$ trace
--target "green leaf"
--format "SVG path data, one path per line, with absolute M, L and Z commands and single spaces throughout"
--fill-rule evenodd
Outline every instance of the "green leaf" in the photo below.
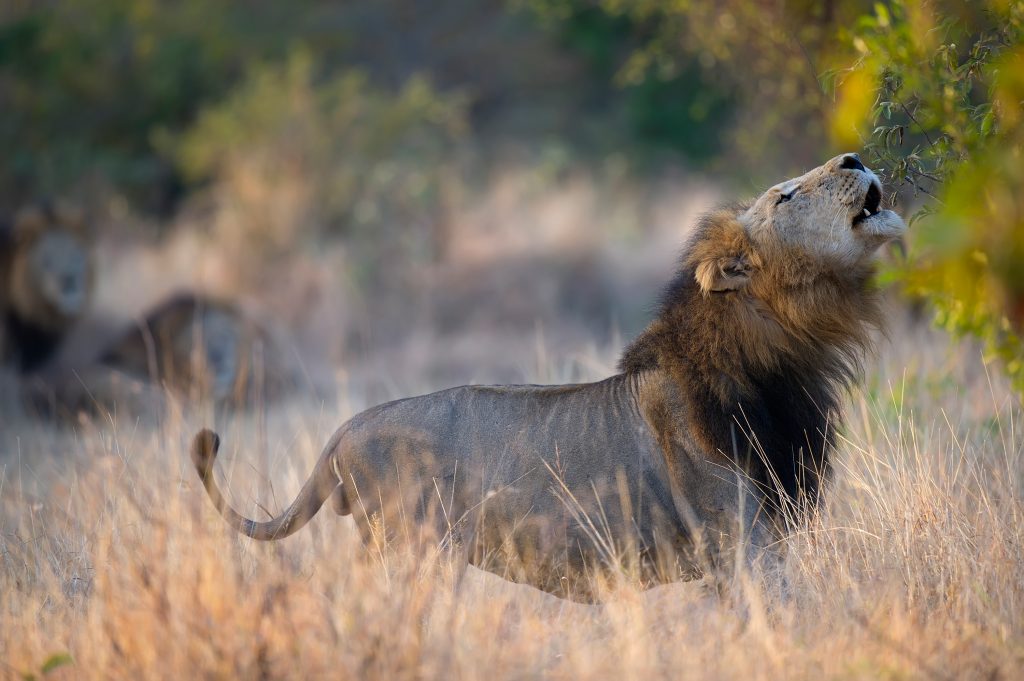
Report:
M 877 17 L 878 25 L 882 27 L 888 27 L 891 23 L 889 11 L 885 5 L 879 2 L 874 4 L 875 13 Z
M 986 113 L 981 122 L 980 127 L 980 131 L 984 136 L 990 135 L 995 118 L 994 112 L 990 110 Z
M 52 671 L 61 667 L 73 664 L 73 659 L 69 653 L 64 652 L 51 655 L 43 664 L 41 668 L 42 675 L 47 675 Z

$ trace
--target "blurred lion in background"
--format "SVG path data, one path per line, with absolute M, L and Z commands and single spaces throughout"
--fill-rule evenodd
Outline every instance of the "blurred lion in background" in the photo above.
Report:
M 112 333 L 98 352 L 74 365 L 56 366 L 28 381 L 25 398 L 35 413 L 45 416 L 77 420 L 93 416 L 156 419 L 165 413 L 170 401 L 178 400 L 180 404 L 207 404 L 230 409 L 250 408 L 284 396 L 294 384 L 294 373 L 284 358 L 281 344 L 268 329 L 232 301 L 190 292 L 181 292 L 166 298 L 141 315 L 137 321 Z
M 0 363 L 21 373 L 32 372 L 46 365 L 54 356 L 69 332 L 89 310 L 94 289 L 95 267 L 91 248 L 92 234 L 82 213 L 66 204 L 42 202 L 20 210 L 9 224 L 0 227 L 0 346 Z
M 227 301 L 191 293 L 179 293 L 159 304 L 139 322 L 113 342 L 100 358 L 100 364 L 136 377 L 148 379 L 184 396 L 211 400 L 217 404 L 250 405 L 279 392 L 285 382 L 277 349 L 268 331 L 236 305 Z
M 162 414 L 169 396 L 233 408 L 248 408 L 285 393 L 293 375 L 271 331 L 232 301 L 189 292 L 175 294 L 157 303 L 127 327 L 98 318 L 92 309 L 97 276 L 94 254 L 94 232 L 82 212 L 63 202 L 44 201 L 23 207 L 8 221 L 0 223 L 0 315 L 0 395 L 8 413 L 16 413 L 22 404 L 39 416 L 74 416 L 121 411 L 143 416 Z

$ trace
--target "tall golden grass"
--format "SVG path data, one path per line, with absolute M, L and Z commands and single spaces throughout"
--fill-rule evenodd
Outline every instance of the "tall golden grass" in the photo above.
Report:
M 643 593 L 628 583 L 612 586 L 606 604 L 591 606 L 568 603 L 472 569 L 458 591 L 443 563 L 427 565 L 362 547 L 350 518 L 339 518 L 326 509 L 298 536 L 278 543 L 258 544 L 232 533 L 214 512 L 187 461 L 186 446 L 195 428 L 215 420 L 201 410 L 177 409 L 154 429 L 118 421 L 115 415 L 59 432 L 38 425 L 7 423 L 0 438 L 0 677 L 76 679 L 292 678 L 505 678 L 870 679 L 1018 678 L 1024 668 L 1024 514 L 1020 400 L 985 368 L 976 350 L 907 326 L 882 348 L 883 360 L 850 399 L 832 486 L 822 516 L 787 540 L 786 571 L 792 594 L 787 602 L 768 604 L 753 585 L 744 590 L 744 608 L 718 602 L 698 583 L 667 585 Z M 295 402 L 261 415 L 217 419 L 226 444 L 219 466 L 237 506 L 257 517 L 289 502 L 334 427 L 364 405 L 360 395 L 344 394 L 337 409 Z M 612 352 L 597 352 L 588 365 L 596 378 L 613 363 Z M 555 376 L 564 371 L 550 354 L 538 373 Z
M 309 384 L 331 383 L 337 398 L 325 404 L 299 400 L 229 417 L 170 397 L 164 418 L 137 420 L 138 408 L 119 408 L 61 429 L 15 416 L 10 376 L 0 375 L 0 678 L 110 679 L 507 678 L 877 679 L 1016 678 L 1024 668 L 1024 519 L 1020 400 L 983 363 L 978 351 L 907 323 L 897 323 L 864 382 L 850 397 L 832 484 L 821 516 L 786 540 L 787 602 L 770 601 L 753 583 L 743 583 L 738 604 L 720 602 L 700 583 L 666 585 L 643 593 L 627 580 L 605 585 L 607 601 L 595 607 L 566 602 L 472 569 L 457 590 L 443 555 L 425 563 L 361 545 L 352 522 L 325 509 L 300 534 L 278 543 L 258 544 L 234 534 L 215 513 L 187 459 L 187 444 L 198 427 L 215 426 L 225 441 L 217 467 L 236 507 L 260 519 L 283 508 L 298 489 L 334 428 L 372 402 L 423 392 L 472 377 L 514 376 L 545 383 L 597 378 L 611 374 L 620 342 L 594 347 L 581 308 L 567 307 L 550 294 L 576 277 L 554 278 L 537 263 L 538 255 L 574 253 L 597 263 L 634 309 L 634 299 L 650 300 L 646 275 L 667 274 L 682 227 L 714 197 L 679 191 L 677 181 L 659 193 L 596 187 L 584 180 L 549 188 L 529 173 L 508 175 L 452 215 L 450 261 L 436 265 L 432 306 L 412 295 L 371 338 L 402 338 L 359 355 L 337 340 L 360 323 L 358 300 L 337 279 L 350 261 L 293 255 L 268 285 L 235 270 L 239 254 L 186 229 L 162 251 L 106 248 L 99 301 L 107 310 L 129 315 L 149 298 L 184 282 L 253 295 L 291 326 L 306 326 L 328 361 L 308 365 Z M 319 286 L 326 292 L 311 310 L 303 309 L 304 289 Z M 585 281 L 573 306 L 599 299 Z M 412 313 L 426 307 L 447 323 Z

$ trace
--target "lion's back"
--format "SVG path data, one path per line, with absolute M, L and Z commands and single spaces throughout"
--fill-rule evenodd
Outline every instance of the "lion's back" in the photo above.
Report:
M 399 443 L 404 448 L 415 448 L 419 459 L 427 459 L 432 453 L 468 461 L 492 474 L 501 461 L 510 457 L 554 462 L 561 457 L 595 458 L 598 450 L 605 452 L 624 445 L 624 440 L 634 440 L 643 427 L 641 416 L 605 399 L 605 386 L 617 378 L 602 382 L 553 386 L 537 385 L 466 385 L 381 404 L 356 415 L 346 426 L 351 440 L 363 446 L 375 440 L 385 447 L 371 446 L 375 451 L 389 452 L 390 443 Z
M 465 509 L 477 507 L 484 498 L 495 497 L 509 520 L 533 513 L 570 514 L 563 497 L 575 497 L 588 510 L 596 495 L 630 493 L 636 505 L 642 498 L 664 500 L 667 487 L 659 448 L 640 414 L 626 405 L 619 384 L 625 379 L 619 375 L 603 382 L 562 386 L 463 386 L 379 405 L 357 415 L 344 425 L 339 440 L 338 460 L 345 479 L 351 478 L 357 486 L 406 487 L 414 497 L 424 489 L 428 495 L 443 494 Z

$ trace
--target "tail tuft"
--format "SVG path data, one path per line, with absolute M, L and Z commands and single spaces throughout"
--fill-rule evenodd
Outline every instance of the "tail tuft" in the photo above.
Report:
M 217 484 L 213 470 L 220 443 L 219 435 L 208 429 L 203 429 L 196 434 L 192 442 L 190 454 L 202 484 L 216 509 L 234 529 L 257 540 L 266 541 L 283 538 L 295 532 L 313 517 L 335 489 L 339 487 L 339 480 L 335 476 L 330 464 L 335 442 L 323 452 L 312 474 L 288 509 L 272 520 L 260 522 L 249 519 L 239 514 L 228 504 Z
M 191 457 L 196 468 L 201 478 L 205 479 L 212 471 L 213 465 L 220 446 L 220 438 L 215 432 L 209 429 L 203 429 L 195 435 L 191 449 Z

